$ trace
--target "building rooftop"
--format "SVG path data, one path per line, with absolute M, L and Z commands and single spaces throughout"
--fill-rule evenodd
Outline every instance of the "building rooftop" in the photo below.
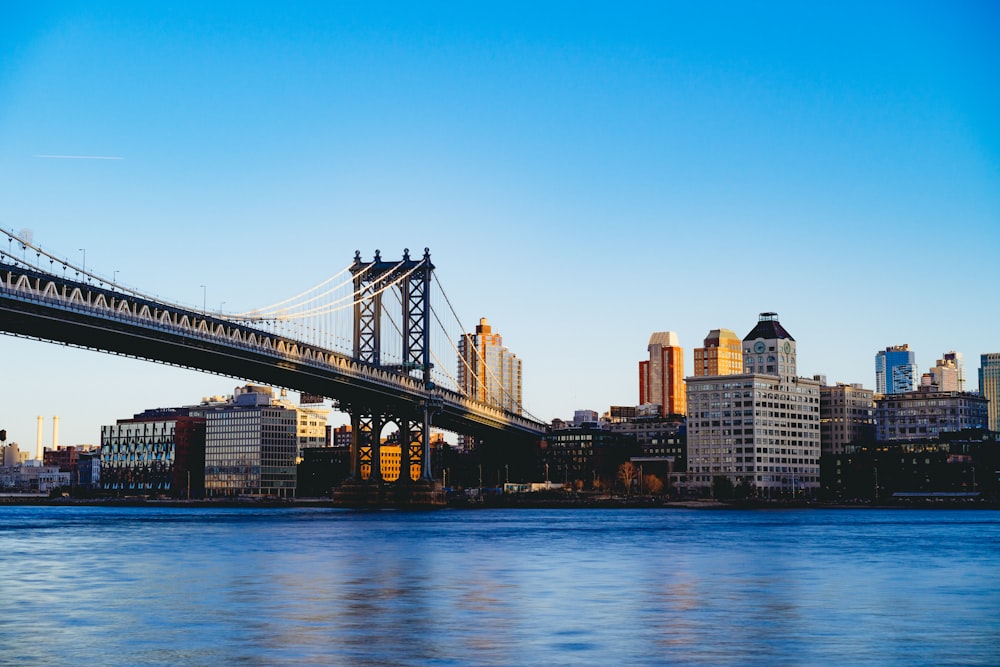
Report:
M 760 314 L 758 323 L 748 335 L 744 337 L 743 341 L 753 340 L 758 338 L 767 339 L 782 339 L 795 340 L 779 322 L 777 313 L 771 312 L 766 312 Z
M 664 347 L 679 347 L 679 339 L 676 333 L 672 331 L 668 331 L 666 332 L 655 332 L 650 336 L 649 343 L 650 346 L 657 345 Z

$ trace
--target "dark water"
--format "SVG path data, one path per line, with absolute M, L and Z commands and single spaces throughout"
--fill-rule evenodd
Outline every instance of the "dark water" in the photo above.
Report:
M 771 510 L 767 511 L 655 510 L 505 510 L 359 513 L 339 510 L 0 507 L 0 665 L 643 665 L 1000 665 L 1000 511 Z

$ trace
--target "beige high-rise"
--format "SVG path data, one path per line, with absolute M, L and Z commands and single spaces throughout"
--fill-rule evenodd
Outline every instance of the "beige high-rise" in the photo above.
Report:
M 655 404 L 660 406 L 660 414 L 664 416 L 671 414 L 686 415 L 686 394 L 684 382 L 683 349 L 679 345 L 678 335 L 674 332 L 656 332 L 651 335 L 648 346 L 649 360 L 639 362 L 639 404 Z

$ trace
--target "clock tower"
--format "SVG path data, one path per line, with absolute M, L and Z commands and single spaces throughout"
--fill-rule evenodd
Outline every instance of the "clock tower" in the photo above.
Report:
M 744 373 L 752 373 L 777 376 L 789 383 L 796 375 L 796 341 L 779 322 L 777 312 L 760 313 L 758 323 L 743 340 Z

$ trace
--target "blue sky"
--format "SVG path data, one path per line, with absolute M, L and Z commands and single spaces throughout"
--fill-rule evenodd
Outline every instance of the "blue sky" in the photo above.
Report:
M 31 229 L 37 244 L 76 261 L 86 252 L 88 267 L 170 300 L 200 305 L 205 284 L 208 304 L 238 311 L 272 303 L 334 274 L 361 253 L 430 247 L 440 278 L 466 326 L 486 316 L 524 363 L 525 404 L 544 420 L 638 401 L 637 366 L 652 331 L 674 330 L 687 350 L 686 363 L 711 328 L 728 327 L 745 336 L 761 311 L 775 311 L 798 342 L 800 374 L 874 386 L 874 352 L 891 344 L 910 343 L 924 372 L 946 350 L 963 352 L 972 389 L 980 353 L 1000 351 L 996 261 L 1000 240 L 1000 12 L 994 3 L 736 3 L 452 3 L 421 7 L 408 3 L 112 3 L 7 2 L 0 5 L 0 228 Z M 2 419 L 12 439 L 33 447 L 36 415 L 61 415 L 61 444 L 99 441 L 99 426 L 146 408 L 192 402 L 205 395 L 232 392 L 233 380 L 3 336 L 0 346 L 5 372 Z M 68 160 L 41 155 L 109 156 L 120 160 Z

